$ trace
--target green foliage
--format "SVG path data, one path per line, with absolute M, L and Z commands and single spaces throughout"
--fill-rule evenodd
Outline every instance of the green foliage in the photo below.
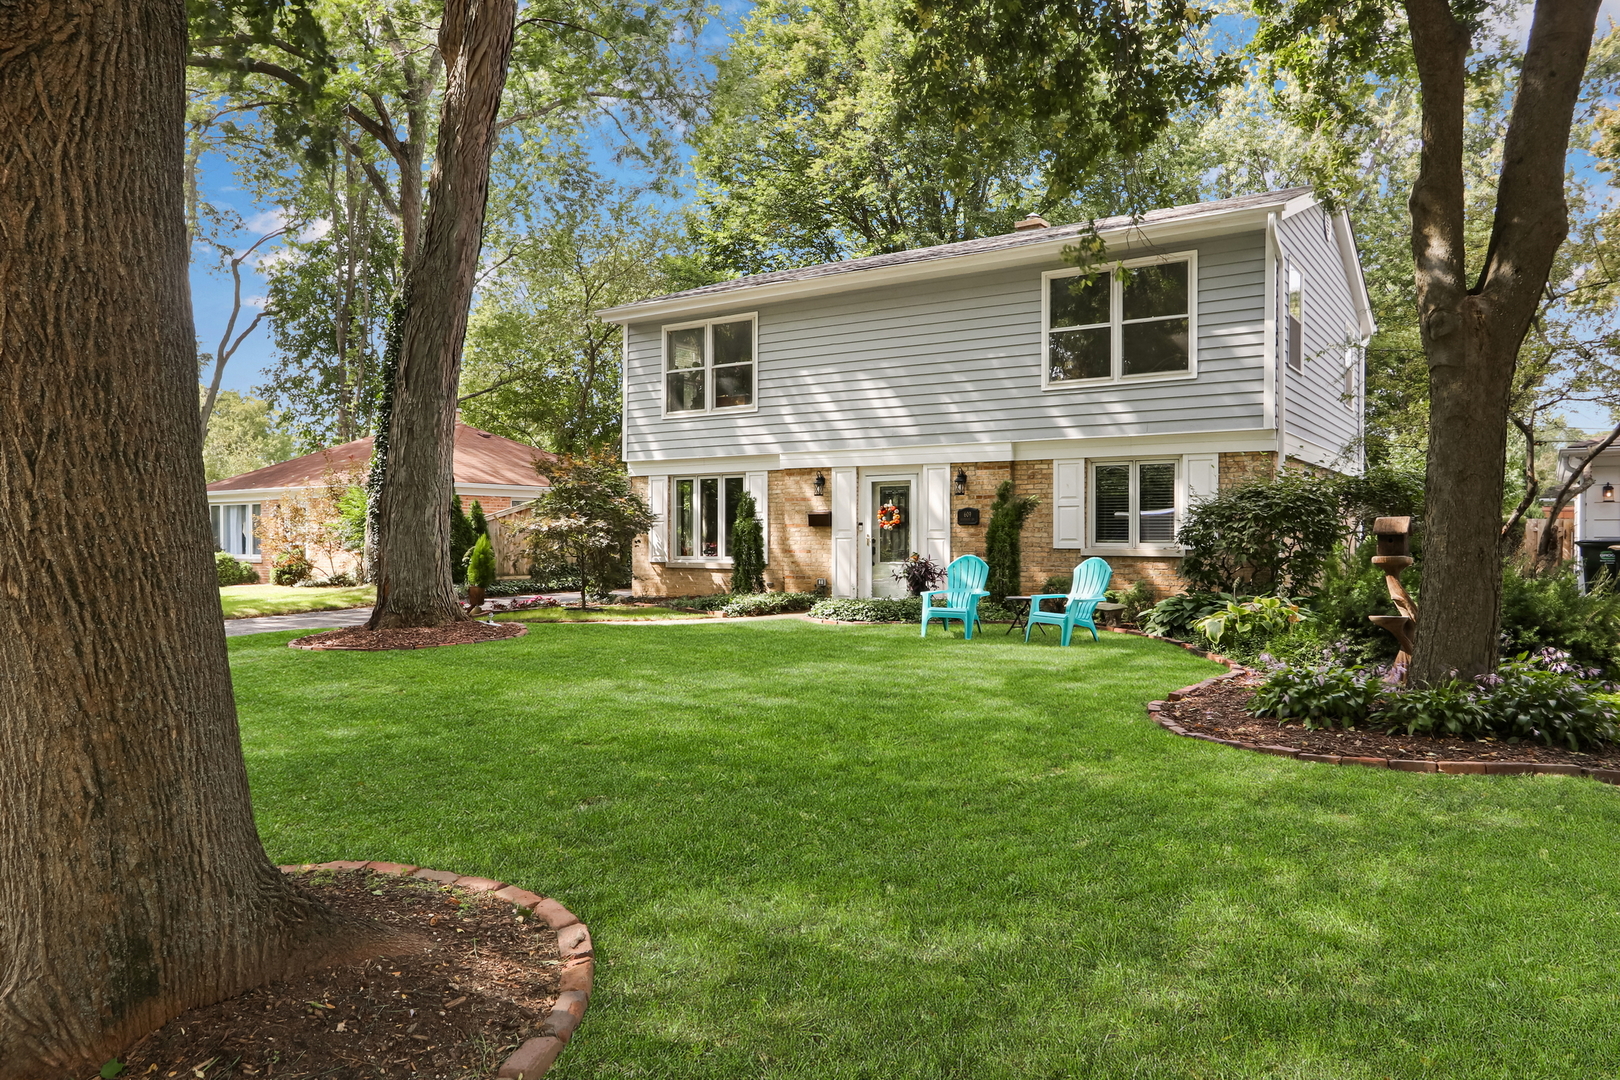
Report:
M 778 593 L 761 592 L 752 594 L 729 594 L 728 602 L 717 609 L 726 617 L 759 616 L 802 612 L 809 611 L 820 599 L 813 594 L 785 592 Z
M 812 618 L 850 622 L 919 622 L 921 617 L 921 600 L 915 597 L 901 598 L 851 598 L 821 599 L 810 609 L 809 614 Z
M 1140 622 L 1141 629 L 1148 634 L 1179 640 L 1191 640 L 1194 634 L 1194 625 L 1200 619 L 1218 610 L 1226 603 L 1238 599 L 1230 593 L 1184 592 L 1163 599 L 1146 612 Z
M 495 558 L 487 533 L 477 535 L 476 543 L 472 547 L 467 569 L 466 580 L 468 585 L 486 590 L 495 582 L 497 575 Z
M 1576 750 L 1620 741 L 1619 715 L 1615 703 L 1601 693 L 1601 687 L 1579 676 L 1594 674 L 1568 662 L 1568 656 L 1553 649 L 1535 655 L 1521 654 L 1498 668 L 1494 675 L 1485 678 L 1487 706 L 1495 736 L 1510 740 L 1535 741 Z
M 1213 17 L 1214 9 L 1184 4 L 1142 5 L 1113 0 L 1087 2 L 995 0 L 974 5 L 920 0 L 904 10 L 903 25 L 914 35 L 901 84 L 903 122 L 927 119 L 950 131 L 973 132 L 941 162 L 946 176 L 974 176 L 979 157 L 1003 157 L 1027 132 L 1044 151 L 1052 185 L 1076 185 L 1099 160 L 1112 153 L 1130 156 L 1143 152 L 1179 110 L 1208 99 L 1239 75 L 1233 57 L 1213 59 L 1201 47 L 1189 47 Z
M 893 580 L 906 582 L 909 594 L 915 596 L 935 588 L 945 582 L 948 576 L 948 568 L 929 557 L 913 551 L 906 561 L 892 576 Z
M 458 585 L 466 582 L 466 559 L 478 537 L 471 521 L 464 512 L 460 497 L 452 494 L 448 509 L 449 523 L 450 562 L 453 582 Z
M 731 535 L 732 540 L 733 570 L 730 581 L 732 594 L 759 594 L 764 592 L 764 577 L 765 557 L 763 529 L 758 519 L 755 501 L 751 495 L 745 492 L 739 498 Z
M 218 394 L 203 445 L 205 477 L 208 482 L 235 476 L 294 457 L 292 433 L 282 429 L 280 419 L 268 402 L 225 389 Z
M 1286 632 L 1305 618 L 1298 604 L 1285 597 L 1273 596 L 1262 596 L 1240 601 L 1229 601 L 1221 608 L 1197 620 L 1192 627 L 1213 645 L 1219 645 L 1228 634 L 1240 645 L 1257 636 L 1267 639 Z
M 302 547 L 293 546 L 285 549 L 278 554 L 273 564 L 272 581 L 275 585 L 286 586 L 297 585 L 313 577 L 315 568 Z
M 1564 567 L 1541 576 L 1517 560 L 1504 566 L 1501 626 L 1503 654 L 1534 653 L 1550 648 L 1569 653 L 1573 662 L 1583 668 L 1599 668 L 1611 678 L 1620 677 L 1620 593 L 1616 592 L 1612 579 L 1606 577 L 1586 593 L 1582 593 L 1571 569 Z
M 732 593 L 717 593 L 701 596 L 677 598 L 672 598 L 665 601 L 665 606 L 681 611 L 706 612 L 719 611 L 735 599 Z
M 627 471 L 611 450 L 588 450 L 577 455 L 562 455 L 549 468 L 550 487 L 532 504 L 534 519 L 527 529 L 531 557 L 542 567 L 558 567 L 571 564 L 577 571 L 582 587 L 581 607 L 592 586 L 603 587 L 628 575 L 627 562 L 636 537 L 652 528 L 655 518 L 645 500 L 631 491 Z
M 1397 613 L 1390 597 L 1385 574 L 1369 562 L 1376 552 L 1376 538 L 1369 537 L 1353 548 L 1340 544 L 1326 562 L 1319 587 L 1308 603 L 1313 617 L 1301 636 L 1314 637 L 1318 648 L 1333 648 L 1345 662 L 1391 662 L 1398 651 L 1395 638 L 1369 621 L 1369 616 Z M 1421 564 L 1420 560 L 1402 574 L 1402 581 L 1415 601 L 1421 594 Z M 1413 552 L 1421 556 L 1421 535 L 1414 537 Z
M 255 584 L 259 581 L 257 570 L 251 565 L 237 559 L 231 554 L 222 551 L 216 553 L 216 572 L 218 585 L 223 587 L 245 584 Z
M 1417 734 L 1475 739 L 1489 734 L 1492 730 L 1491 716 L 1475 684 L 1457 679 L 1451 679 L 1431 686 L 1412 688 L 1392 696 L 1377 721 L 1389 726 L 1391 730 L 1402 728 L 1409 734 Z
M 1363 666 L 1347 666 L 1335 660 L 1323 660 L 1315 663 L 1280 667 L 1271 673 L 1253 695 L 1248 709 L 1256 716 L 1301 720 L 1306 727 L 1351 727 L 1364 722 L 1380 704 L 1385 691 L 1379 672 Z
M 351 485 L 344 492 L 338 501 L 338 506 L 345 550 L 357 553 L 363 551 L 365 543 L 365 534 L 368 516 L 368 501 L 365 488 L 358 485 Z
M 986 558 L 989 568 L 986 588 L 992 600 L 1000 603 L 1009 595 L 1020 595 L 1021 561 L 1021 533 L 1024 523 L 1039 504 L 1036 496 L 1015 496 L 1012 480 L 1001 482 L 991 508 L 990 518 L 986 531 Z
M 1125 589 L 1110 590 L 1106 594 L 1111 602 L 1120 603 L 1125 607 L 1121 614 L 1124 622 L 1135 624 L 1139 623 L 1146 612 L 1155 607 L 1157 600 L 1154 590 L 1143 580 L 1138 580 Z
M 1187 549 L 1179 572 L 1198 589 L 1239 591 L 1240 587 L 1306 596 L 1316 588 L 1334 548 L 1381 515 L 1421 516 L 1422 477 L 1410 472 L 1376 471 L 1360 477 L 1286 472 L 1275 479 L 1254 479 L 1192 506 L 1177 539 Z
M 482 536 L 487 536 L 489 532 L 488 523 L 480 503 L 475 499 L 468 517 L 475 534 Z

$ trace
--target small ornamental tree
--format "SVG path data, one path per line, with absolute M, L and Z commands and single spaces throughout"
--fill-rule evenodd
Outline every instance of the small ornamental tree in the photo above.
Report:
M 455 584 L 464 584 L 466 579 L 466 557 L 476 541 L 477 535 L 473 523 L 464 511 L 459 496 L 453 496 L 449 505 L 450 560 L 452 577 Z
M 731 592 L 735 594 L 761 593 L 765 591 L 764 576 L 765 553 L 762 526 L 757 518 L 755 501 L 750 494 L 744 493 L 739 498 L 736 517 L 733 523 L 731 539 L 734 565 L 730 585 Z
M 479 536 L 472 549 L 467 568 L 467 582 L 469 586 L 487 590 L 496 580 L 496 562 L 488 535 L 486 533 Z
M 542 565 L 566 564 L 576 569 L 580 577 L 581 608 L 586 607 L 591 581 L 604 583 L 628 555 L 637 536 L 650 530 L 656 519 L 646 501 L 632 492 L 624 466 L 611 451 L 596 449 L 574 456 L 563 456 L 547 467 L 550 488 L 532 504 L 535 521 L 527 527 L 531 557 Z
M 355 516 L 352 505 L 358 477 L 356 473 L 328 468 L 319 484 L 307 488 L 290 490 L 258 520 L 262 545 L 267 550 L 279 553 L 299 549 L 312 566 L 323 563 L 326 577 L 336 577 L 339 556 L 355 550 Z
M 991 513 L 986 532 L 986 560 L 990 569 L 986 587 L 995 603 L 1001 603 L 1006 596 L 1021 594 L 1021 534 L 1024 523 L 1040 502 L 1036 496 L 1015 496 L 1012 480 L 1001 482 L 991 508 Z
M 474 500 L 469 516 L 469 523 L 477 536 L 487 536 L 489 532 L 487 520 L 479 502 Z

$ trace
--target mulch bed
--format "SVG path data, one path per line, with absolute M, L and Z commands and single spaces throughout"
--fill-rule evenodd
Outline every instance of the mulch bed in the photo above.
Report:
M 410 1077 L 426 1080 L 480 1080 L 493 1076 L 505 1058 L 524 1040 L 537 1034 L 559 990 L 558 935 L 543 920 L 500 898 L 417 879 L 365 872 L 313 873 L 298 883 L 335 909 L 429 939 L 429 950 L 338 966 L 246 992 L 238 997 L 183 1013 L 118 1058 L 127 1067 L 121 1076 L 215 1080 L 222 1077 L 327 1078 Z
M 1620 747 L 1587 754 L 1536 744 L 1512 745 L 1499 741 L 1386 734 L 1384 728 L 1371 723 L 1349 730 L 1309 730 L 1298 722 L 1254 717 L 1247 712 L 1248 701 L 1262 677 L 1250 672 L 1200 688 L 1179 700 L 1165 703 L 1158 713 L 1192 732 L 1237 741 L 1250 746 L 1283 746 L 1314 754 L 1413 760 L 1524 762 L 1580 765 L 1587 768 L 1620 769 Z
M 361 627 L 349 627 L 320 632 L 292 640 L 289 647 L 312 650 L 353 650 L 364 651 L 414 649 L 485 642 L 521 636 L 528 632 L 522 623 L 491 624 L 477 621 L 465 620 L 438 627 L 372 630 Z

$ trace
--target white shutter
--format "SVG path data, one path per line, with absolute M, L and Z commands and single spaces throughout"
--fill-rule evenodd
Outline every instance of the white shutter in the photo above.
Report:
M 1177 515 L 1177 529 L 1186 522 L 1188 511 L 1197 504 L 1216 495 L 1219 488 L 1219 455 L 1215 454 L 1184 455 L 1182 473 L 1184 480 L 1181 503 Z
M 668 544 L 667 540 L 668 530 L 667 521 L 669 481 L 668 476 L 650 476 L 648 488 L 648 499 L 654 518 L 654 523 L 649 533 L 649 560 L 653 563 L 664 563 L 667 559 Z
M 1054 509 L 1053 548 L 1082 548 L 1084 544 L 1084 513 L 1085 469 L 1083 460 L 1054 460 L 1053 465 L 1053 505 Z
M 745 489 L 755 499 L 757 517 L 760 522 L 766 563 L 769 564 L 770 538 L 768 504 L 768 473 L 762 471 L 745 473 Z
M 832 576 L 832 596 L 837 597 L 855 597 L 857 589 L 858 554 L 858 539 L 856 532 L 858 487 L 856 468 L 833 468 L 832 473 L 832 493 L 831 497 L 833 557 Z
M 924 539 L 923 554 L 944 566 L 950 561 L 950 473 L 947 465 L 926 466 L 923 471 Z

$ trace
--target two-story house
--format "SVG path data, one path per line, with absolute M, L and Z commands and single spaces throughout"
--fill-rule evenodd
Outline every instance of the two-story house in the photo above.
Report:
M 601 315 L 624 326 L 624 461 L 659 520 L 635 554 L 636 591 L 648 595 L 702 594 L 725 589 L 730 571 L 730 525 L 740 493 L 753 494 L 766 529 L 768 581 L 773 588 L 857 596 L 901 594 L 892 572 L 914 551 L 940 560 L 983 550 L 990 503 L 1002 480 L 1042 502 L 1023 532 L 1023 570 L 1026 589 L 1094 554 L 1110 560 L 1119 584 L 1145 578 L 1162 592 L 1177 587 L 1177 529 L 1190 505 L 1231 483 L 1293 463 L 1326 470 L 1359 471 L 1363 408 L 1362 348 L 1374 329 L 1350 224 L 1301 188 L 1061 227 L 1030 217 L 1012 234 L 748 277 L 609 309 Z M 1080 267 L 1064 254 L 1094 231 L 1107 254 Z

